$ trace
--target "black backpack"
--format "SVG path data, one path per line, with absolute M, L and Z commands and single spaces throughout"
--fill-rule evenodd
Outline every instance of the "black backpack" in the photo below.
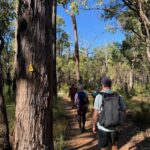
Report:
M 78 92 L 79 106 L 80 107 L 82 107 L 86 105 L 87 104 L 86 95 L 84 91 L 80 92 Z
M 122 124 L 123 123 L 123 119 L 121 115 L 122 111 L 121 113 L 120 100 L 120 95 L 117 93 L 101 93 L 102 97 L 102 104 L 100 109 L 101 111 L 99 118 L 99 124 L 105 127 L 114 127 Z

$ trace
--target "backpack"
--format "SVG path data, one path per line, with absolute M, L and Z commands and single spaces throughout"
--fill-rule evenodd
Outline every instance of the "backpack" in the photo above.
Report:
M 102 97 L 102 104 L 100 110 L 102 110 L 99 117 L 99 124 L 105 127 L 114 127 L 122 124 L 123 120 L 121 117 L 121 113 L 120 100 L 120 95 L 117 93 L 101 93 Z
M 92 95 L 93 98 L 95 99 L 98 94 L 100 94 L 100 92 L 93 92 Z
M 85 92 L 81 91 L 83 92 L 78 92 L 79 106 L 80 107 L 82 107 L 87 104 L 87 101 Z

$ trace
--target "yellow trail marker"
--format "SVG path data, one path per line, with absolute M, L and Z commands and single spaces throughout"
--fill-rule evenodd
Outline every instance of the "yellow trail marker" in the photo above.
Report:
M 33 72 L 34 71 L 33 66 L 34 65 L 30 64 L 29 65 L 28 71 L 31 72 Z

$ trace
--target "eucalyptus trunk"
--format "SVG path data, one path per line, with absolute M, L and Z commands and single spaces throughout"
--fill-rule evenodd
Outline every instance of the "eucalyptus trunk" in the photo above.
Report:
M 56 55 L 57 57 L 56 50 L 56 39 L 57 41 L 56 36 L 56 18 L 57 14 L 56 16 L 57 12 L 57 2 L 55 1 L 53 1 L 52 12 L 52 25 L 53 33 L 52 31 L 53 35 L 53 76 L 54 74 L 53 81 L 54 83 L 53 84 L 54 88 L 53 89 L 55 99 L 57 99 L 57 82 L 56 67 Z
M 129 74 L 129 87 L 130 91 L 133 90 L 133 82 L 134 84 L 133 79 L 133 66 L 132 64 Z
M 70 12 L 70 15 L 72 20 L 73 26 L 74 38 L 75 52 L 75 57 L 76 71 L 76 80 L 78 84 L 80 81 L 80 70 L 79 66 L 80 68 L 79 63 L 79 52 L 78 37 L 77 27 L 76 16 L 73 14 L 75 13 Z
M 18 150 L 53 150 L 53 141 L 52 118 L 52 110 L 53 88 L 53 50 L 52 52 L 53 44 L 53 39 L 52 30 L 53 32 L 52 23 L 52 9 L 54 0 L 43 0 L 45 1 L 37 0 L 27 0 L 22 2 L 19 1 L 18 8 L 18 21 L 17 40 L 18 46 L 16 56 L 16 83 L 17 87 L 16 96 L 16 116 L 15 139 L 15 149 Z

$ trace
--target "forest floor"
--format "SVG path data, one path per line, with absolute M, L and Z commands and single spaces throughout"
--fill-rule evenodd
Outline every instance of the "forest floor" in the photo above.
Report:
M 65 139 L 65 150 L 97 150 L 97 138 L 96 134 L 93 134 L 92 131 L 92 109 L 89 109 L 88 114 L 87 112 L 86 132 L 82 133 L 81 133 L 79 129 L 77 120 L 76 109 L 72 109 L 71 104 L 68 99 L 65 99 L 64 101 L 64 105 L 66 113 L 66 117 L 68 122 Z M 127 110 L 127 118 L 126 123 L 122 129 L 120 133 L 118 145 L 120 150 L 150 150 L 150 126 L 146 125 L 144 125 L 141 123 L 133 123 L 132 118 L 131 120 L 132 110 Z

